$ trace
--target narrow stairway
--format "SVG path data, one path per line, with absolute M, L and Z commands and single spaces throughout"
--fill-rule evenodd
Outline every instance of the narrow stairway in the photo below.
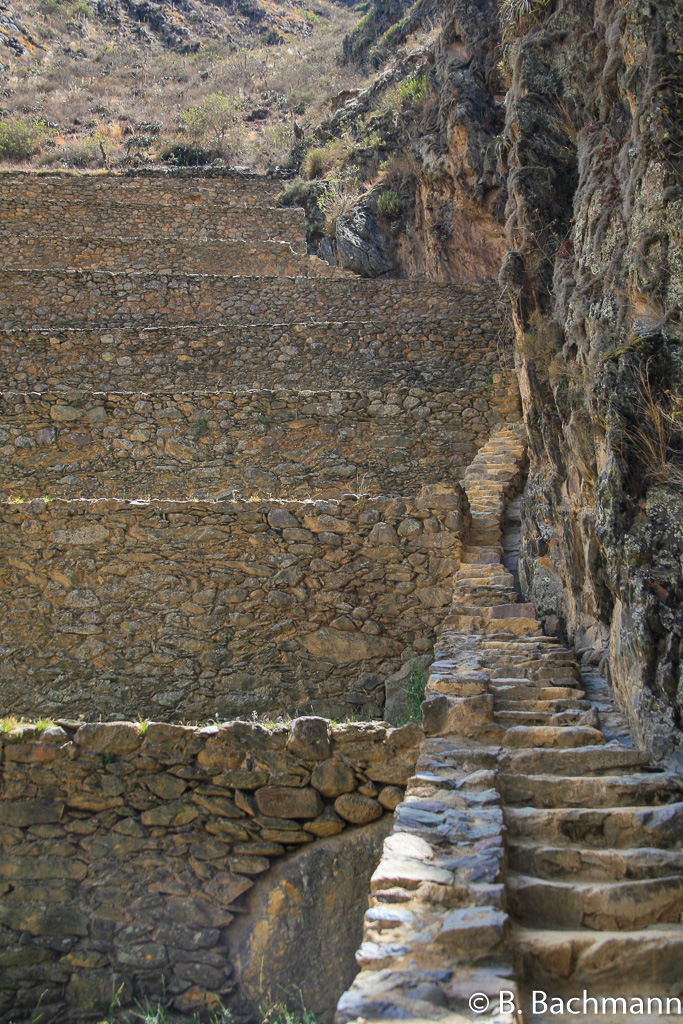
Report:
M 507 425 L 495 432 L 467 469 L 462 482 L 470 503 L 471 528 L 455 583 L 453 604 L 438 641 L 423 707 L 427 739 L 376 876 L 359 959 L 363 972 L 339 1004 L 340 1023 L 360 1016 L 421 1017 L 444 1020 L 520 1021 L 498 994 L 512 991 L 525 1022 L 626 1020 L 631 1012 L 650 1022 L 680 1020 L 676 999 L 683 998 L 683 778 L 649 766 L 646 755 L 616 738 L 607 743 L 596 706 L 585 695 L 575 654 L 553 638 L 544 636 L 532 606 L 519 603 L 512 572 L 503 565 L 502 531 L 505 507 L 521 486 L 525 457 L 522 429 Z M 487 1014 L 470 1009 L 467 999 L 477 991 L 490 1001 Z M 461 829 L 452 827 L 457 807 Z

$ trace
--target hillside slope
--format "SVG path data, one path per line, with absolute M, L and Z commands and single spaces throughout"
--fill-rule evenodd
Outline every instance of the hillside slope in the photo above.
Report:
M 168 162 L 192 163 L 217 158 L 262 169 L 287 159 L 292 144 L 295 119 L 306 129 L 318 123 L 324 103 L 350 79 L 339 60 L 342 36 L 359 18 L 358 12 L 332 0 L 303 0 L 297 3 L 279 3 L 274 0 L 236 0 L 227 4 L 199 0 L 1 0 L 0 5 L 0 64 L 5 84 L 0 99 L 0 161 L 46 167 L 90 168 Z

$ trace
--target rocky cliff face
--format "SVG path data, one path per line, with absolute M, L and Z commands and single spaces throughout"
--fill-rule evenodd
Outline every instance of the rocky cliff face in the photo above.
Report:
M 586 649 L 588 659 L 602 662 L 639 736 L 659 759 L 681 754 L 683 686 L 680 651 L 683 628 L 683 497 L 681 493 L 681 407 L 682 361 L 680 306 L 683 287 L 681 161 L 681 26 L 675 3 L 560 2 L 514 46 L 503 151 L 509 194 L 506 213 L 508 249 L 500 277 L 511 296 L 517 334 L 517 362 L 531 449 L 531 470 L 523 507 L 523 580 L 547 625 Z
M 499 33 L 496 0 L 446 0 L 422 0 L 405 12 L 404 5 L 376 0 L 356 31 L 344 41 L 344 58 L 381 69 L 369 88 L 347 100 L 325 126 L 335 136 L 356 120 L 365 119 L 367 130 L 382 141 L 381 153 L 387 160 L 380 187 L 362 200 L 354 213 L 338 223 L 337 242 L 340 262 L 368 277 L 386 273 L 464 282 L 496 277 L 505 248 L 504 220 L 505 192 L 497 166 L 497 138 L 503 130 L 505 94 L 499 61 Z M 405 208 L 401 223 L 384 221 L 377 215 L 376 196 L 388 187 L 397 191 Z M 395 91 L 410 82 L 423 82 L 424 97 Z
M 469 273 L 485 276 L 496 266 L 509 297 L 516 330 L 516 360 L 530 442 L 531 468 L 523 506 L 522 582 L 549 629 L 583 648 L 586 662 L 603 666 L 643 743 L 660 759 L 681 756 L 683 544 L 683 359 L 680 312 L 683 287 L 682 88 L 680 6 L 673 0 L 534 0 L 527 6 L 478 0 L 474 3 L 417 4 L 392 29 L 393 56 L 388 59 L 385 23 L 346 44 L 347 53 L 394 71 L 410 58 L 409 34 L 433 17 L 440 24 L 420 57 L 431 87 L 430 130 L 414 130 L 405 147 L 414 163 L 411 216 L 405 250 L 394 245 L 401 271 L 460 279 Z M 504 220 L 507 252 L 500 240 Z

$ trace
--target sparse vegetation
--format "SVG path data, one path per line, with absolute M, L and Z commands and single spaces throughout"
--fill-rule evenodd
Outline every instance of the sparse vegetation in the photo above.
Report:
M 30 726 L 41 732 L 47 728 L 51 727 L 55 724 L 53 720 L 44 718 L 33 721 L 13 716 L 8 716 L 0 719 L 0 732 L 4 733 L 8 733 L 21 726 Z
M 668 485 L 679 489 L 683 489 L 683 396 L 671 390 L 659 377 L 655 363 L 651 358 L 634 370 L 632 374 L 634 401 L 624 399 L 620 417 L 621 455 L 634 457 L 643 469 L 646 481 Z
M 287 163 L 294 143 L 308 148 L 333 94 L 361 83 L 365 76 L 356 68 L 341 68 L 337 59 L 341 38 L 358 20 L 357 12 L 328 0 L 306 0 L 292 8 L 273 7 L 264 0 L 253 0 L 247 16 L 228 5 L 211 6 L 210 29 L 205 0 L 190 0 L 178 7 L 159 6 L 159 17 L 140 34 L 138 5 L 116 7 L 121 19 L 115 35 L 103 7 L 81 0 L 25 0 L 21 18 L 38 47 L 6 55 L 3 98 L 4 117 L 0 122 L 0 162 L 41 167 L 65 167 L 87 170 L 167 163 L 184 166 L 202 165 L 217 160 L 248 165 L 259 171 Z M 294 133 L 294 118 L 302 119 Z
M 327 179 L 325 190 L 318 200 L 318 204 L 325 216 L 325 234 L 331 238 L 335 237 L 338 219 L 351 211 L 360 194 L 360 188 L 357 175 L 348 175 L 338 174 Z
M 499 11 L 499 16 L 503 54 L 502 65 L 509 65 L 511 49 L 516 39 L 526 33 L 535 25 L 540 23 L 548 8 L 549 0 L 501 0 Z

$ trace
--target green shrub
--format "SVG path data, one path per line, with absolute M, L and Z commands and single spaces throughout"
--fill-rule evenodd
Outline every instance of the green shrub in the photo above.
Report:
M 396 220 L 402 215 L 403 209 L 403 202 L 395 191 L 390 190 L 381 194 L 378 200 L 378 210 L 381 216 L 385 217 L 390 220 Z
M 429 91 L 427 79 L 425 75 L 413 75 L 400 84 L 398 90 L 398 97 L 401 102 L 410 106 L 417 111 L 423 106 Z
M 328 177 L 344 165 L 345 159 L 349 153 L 350 143 L 348 138 L 342 139 L 332 139 L 323 146 L 310 149 L 306 154 L 304 161 L 304 175 L 309 179 Z
M 182 123 L 196 146 L 205 146 L 210 143 L 225 156 L 232 158 L 239 150 L 241 143 L 241 129 L 238 108 L 233 98 L 222 92 L 215 92 L 206 97 L 201 103 L 185 110 L 182 115 Z
M 0 160 L 16 163 L 29 160 L 40 148 L 48 133 L 45 123 L 42 119 L 25 120 L 21 118 L 13 116 L 0 121 Z
M 212 150 L 207 150 L 197 146 L 185 144 L 175 144 L 164 150 L 161 154 L 162 160 L 171 165 L 184 167 L 189 166 L 202 166 L 211 163 L 217 156 L 216 152 Z
M 329 154 L 326 147 L 315 147 L 307 152 L 304 162 L 304 171 L 308 179 L 323 178 L 330 168 L 329 165 Z

